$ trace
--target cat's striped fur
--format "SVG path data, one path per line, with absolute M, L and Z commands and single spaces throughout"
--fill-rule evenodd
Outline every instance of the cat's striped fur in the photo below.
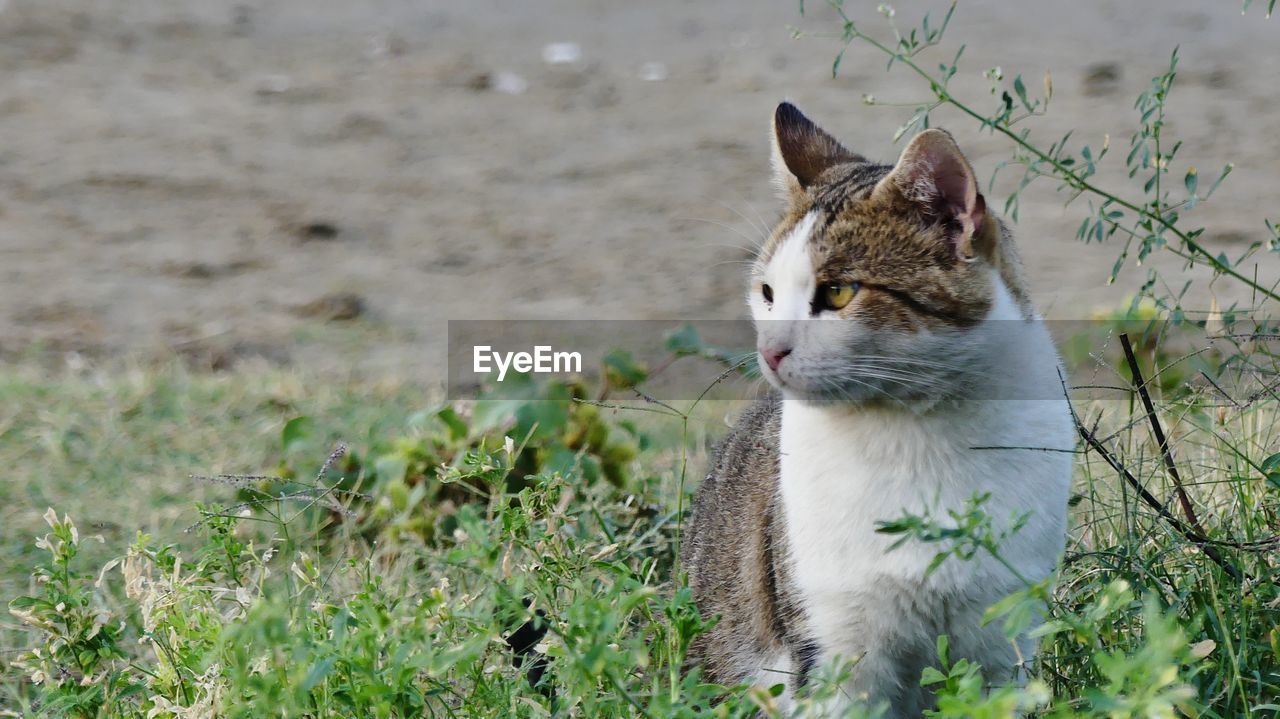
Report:
M 778 392 L 747 410 L 724 441 L 695 501 L 681 556 L 701 612 L 720 621 L 695 641 L 690 658 L 712 682 L 788 685 L 784 702 L 802 690 L 818 665 L 840 658 L 858 661 L 840 695 L 885 704 L 891 717 L 919 716 L 932 700 L 918 683 L 939 634 L 949 634 L 956 656 L 978 661 L 992 679 L 1009 677 L 1034 649 L 1024 636 L 1012 644 L 979 621 L 986 607 L 1022 585 L 1012 572 L 989 557 L 950 563 L 926 577 L 926 568 L 942 547 L 911 543 L 890 552 L 891 538 L 875 532 L 878 521 L 961 508 L 977 493 L 991 492 L 986 510 L 999 530 L 1017 513 L 1029 519 L 1000 552 L 1024 579 L 1039 580 L 1050 573 L 1063 546 L 1070 459 L 1066 451 L 977 451 L 980 445 L 1070 450 L 1073 436 L 1067 406 L 1057 394 L 1057 356 L 1031 302 L 1008 229 L 986 209 L 968 164 L 947 134 L 930 129 L 915 138 L 894 166 L 871 162 L 847 150 L 787 103 L 775 116 L 775 160 L 788 209 L 755 264 L 749 297 L 763 358 L 762 370 Z M 847 306 L 824 307 L 821 295 L 827 286 L 857 288 Z

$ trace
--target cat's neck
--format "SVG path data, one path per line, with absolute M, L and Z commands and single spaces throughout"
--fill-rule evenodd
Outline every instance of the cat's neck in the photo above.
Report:
M 937 414 L 962 415 L 976 411 L 998 411 L 998 407 L 983 408 L 989 401 L 1060 400 L 1065 397 L 1059 360 L 1047 327 L 1026 298 L 1005 283 L 1002 269 L 993 269 L 994 301 L 986 317 L 979 326 L 964 330 L 965 338 L 952 343 L 957 352 L 946 358 L 922 358 L 916 361 L 945 361 L 964 367 L 949 386 L 937 387 L 932 396 L 899 398 L 883 397 L 858 401 L 796 399 L 783 394 L 789 405 L 836 419 L 843 417 L 858 417 L 873 421 L 895 422 Z
M 1019 488 L 1026 476 L 1035 476 L 1039 463 L 1060 461 L 1072 448 L 1070 414 L 1062 388 L 1057 355 L 1043 321 L 1026 319 L 1010 292 L 1001 284 L 998 299 L 983 327 L 969 329 L 983 339 L 982 350 L 970 359 L 986 363 L 977 394 L 963 399 L 949 398 L 930 403 L 823 404 L 800 401 L 783 402 L 780 432 L 780 486 L 790 517 L 800 523 L 807 517 L 830 529 L 860 516 L 870 528 L 876 520 L 892 519 L 906 509 L 917 512 L 933 501 L 946 508 L 959 508 L 978 489 L 1005 490 L 1009 501 L 1027 499 Z M 815 535 L 805 546 L 816 546 L 822 538 Z

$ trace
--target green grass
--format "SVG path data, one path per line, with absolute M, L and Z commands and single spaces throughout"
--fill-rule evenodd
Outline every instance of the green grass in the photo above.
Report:
M 572 387 L 548 387 L 537 402 L 435 406 L 426 391 L 410 386 L 314 380 L 290 371 L 261 368 L 195 376 L 175 367 L 138 368 L 119 373 L 58 375 L 10 368 L 0 378 L 0 457 L 9 474 L 0 490 L 4 537 L 3 596 L 19 612 L 1 620 L 0 707 L 25 716 L 508 716 L 749 716 L 772 705 L 767 690 L 705 686 L 682 666 L 687 642 L 706 625 L 684 591 L 672 582 L 682 509 L 706 463 L 705 446 L 730 405 L 703 406 L 692 420 L 571 402 Z M 996 620 L 1018 625 L 1043 597 L 1050 601 L 1048 632 L 1029 687 L 982 688 L 976 668 L 955 660 L 929 677 L 940 688 L 944 716 L 1010 716 L 1015 707 L 1049 716 L 1239 716 L 1270 711 L 1280 693 L 1280 595 L 1274 543 L 1280 463 L 1275 403 L 1223 408 L 1186 398 L 1163 403 L 1161 415 L 1198 521 L 1216 542 L 1217 562 L 1133 492 L 1095 451 L 1080 456 L 1071 542 L 1056 587 L 1033 587 L 1004 603 Z M 1172 485 L 1140 408 L 1125 400 L 1077 407 L 1116 460 L 1176 514 Z M 234 486 L 188 479 L 188 475 L 220 473 L 279 473 L 298 484 L 246 481 Z M 517 668 L 506 639 L 521 628 L 545 631 Z M 336 440 L 349 441 L 351 452 L 309 486 Z M 47 505 L 71 517 L 79 539 L 61 518 L 41 519 Z M 538 690 L 529 685 L 534 666 L 546 666 Z M 819 677 L 813 701 L 835 689 Z M 49 533 L 48 547 L 37 550 L 34 537 Z
M 176 364 L 98 373 L 52 373 L 32 367 L 0 367 L 0 466 L 5 468 L 0 494 L 0 595 L 7 599 L 30 588 L 29 569 L 37 559 L 33 538 L 49 530 L 40 517 L 48 506 L 75 517 L 85 535 L 102 535 L 104 544 L 86 544 L 86 563 L 98 563 L 119 554 L 139 530 L 169 541 L 190 540 L 182 531 L 196 520 L 194 503 L 227 497 L 226 488 L 192 480 L 188 475 L 271 470 L 285 459 L 280 430 L 292 417 L 310 417 L 314 441 L 294 452 L 312 451 L 341 439 L 366 447 L 399 434 L 410 412 L 429 403 L 426 389 L 392 383 L 324 383 L 295 372 L 262 367 L 225 374 L 191 374 Z M 0 652 L 22 644 L 12 622 L 1 618 Z

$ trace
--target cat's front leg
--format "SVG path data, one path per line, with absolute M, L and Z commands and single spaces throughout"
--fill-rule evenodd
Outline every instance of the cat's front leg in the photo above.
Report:
M 920 687 L 920 677 L 927 662 L 927 655 L 917 647 L 908 647 L 906 642 L 889 638 L 864 645 L 861 650 L 843 653 L 827 652 L 822 663 L 830 672 L 853 663 L 837 686 L 824 686 L 821 682 L 832 681 L 821 674 L 812 678 L 806 689 L 815 695 L 829 697 L 819 702 L 818 716 L 833 718 L 869 716 L 867 710 L 884 709 L 879 716 L 885 719 L 919 719 L 924 710 L 933 706 L 932 692 Z

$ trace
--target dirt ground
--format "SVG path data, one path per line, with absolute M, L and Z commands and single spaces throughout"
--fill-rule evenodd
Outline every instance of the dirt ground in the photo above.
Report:
M 810 0 L 806 18 L 790 0 L 655 0 L 638 4 L 589 0 L 245 0 L 0 0 L 0 357 L 122 357 L 175 351 L 216 367 L 251 354 L 333 370 L 438 378 L 448 318 L 733 318 L 742 316 L 742 260 L 777 210 L 768 179 L 767 122 L 777 101 L 789 98 L 863 154 L 892 159 L 892 134 L 908 110 L 863 106 L 863 92 L 888 101 L 918 101 L 927 90 L 864 49 L 849 52 L 835 81 L 829 67 L 838 47 L 830 37 L 793 38 L 792 27 L 826 33 L 839 29 L 824 3 Z M 1210 247 L 1234 254 L 1267 235 L 1261 218 L 1274 211 L 1280 168 L 1279 98 L 1280 19 L 1266 21 L 1258 6 L 1242 17 L 1237 2 L 1084 0 L 1080 2 L 961 0 L 946 46 L 968 45 L 956 87 L 983 109 L 994 104 L 981 71 L 998 64 L 1038 89 L 1045 69 L 1053 72 L 1055 96 L 1050 116 L 1030 125 L 1037 137 L 1055 138 L 1068 129 L 1097 149 L 1108 132 L 1120 161 L 1134 124 L 1133 100 L 1181 44 L 1181 64 L 1168 132 L 1186 141 L 1182 157 L 1211 179 L 1227 159 L 1237 166 L 1220 195 L 1196 211 Z M 1068 207 L 1046 186 L 1025 197 L 1018 232 L 1040 305 L 1054 317 L 1082 317 L 1127 295 L 1104 284 L 1118 248 L 1077 243 L 1074 235 L 1085 205 Z M 940 114 L 934 121 L 952 129 L 984 178 L 1008 152 L 1008 145 L 961 118 Z M 872 3 L 848 3 L 867 28 L 882 26 Z M 1280 280 L 1280 255 L 1259 260 L 1259 278 Z M 1248 298 L 1222 285 L 1195 291 L 1226 302 Z M 581 57 L 560 46 L 560 64 L 543 59 L 550 43 L 576 43 Z M 926 5 L 902 3 L 904 25 Z M 1180 278 L 1175 261 L 1158 264 Z M 1124 184 L 1114 170 L 1102 182 Z

